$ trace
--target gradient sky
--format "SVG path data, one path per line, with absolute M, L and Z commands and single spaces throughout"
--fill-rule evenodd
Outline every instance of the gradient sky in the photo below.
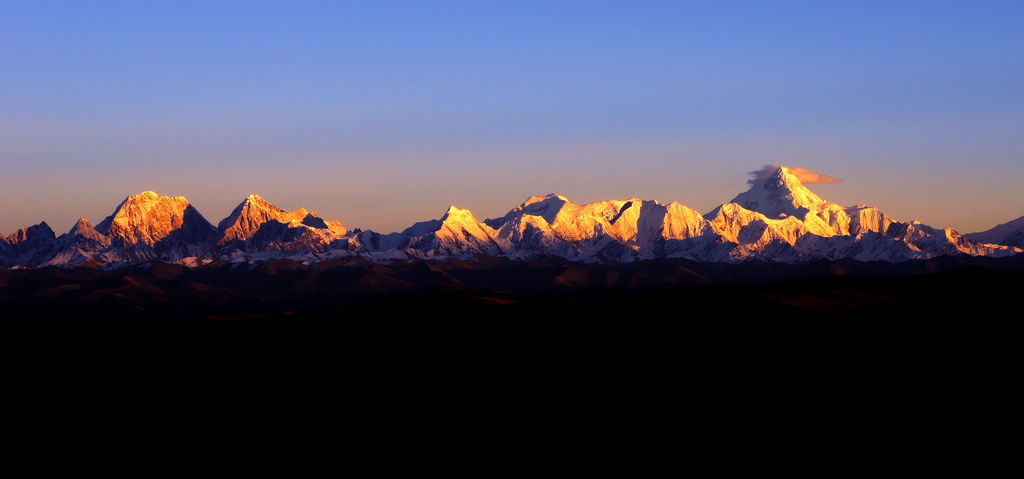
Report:
M 214 224 L 251 192 L 289 210 L 303 206 L 350 226 L 387 232 L 442 215 L 449 203 L 471 209 L 480 219 L 500 216 L 532 194 L 562 193 L 579 203 L 632 196 L 683 203 L 704 212 L 746 190 L 746 173 L 772 163 L 799 166 L 844 179 L 843 183 L 811 186 L 822 197 L 842 204 L 869 203 L 895 217 L 971 233 L 1024 215 L 1024 1 L 683 2 L 604 1 L 241 2 L 0 1 L 0 234 L 44 220 L 61 234 L 82 214 L 97 224 L 127 195 L 145 190 L 186 197 Z

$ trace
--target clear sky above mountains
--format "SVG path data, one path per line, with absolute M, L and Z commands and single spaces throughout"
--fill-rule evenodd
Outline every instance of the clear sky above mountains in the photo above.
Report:
M 530 195 L 559 192 L 579 203 L 632 196 L 679 202 L 705 212 L 747 188 L 745 173 L 775 163 L 797 166 L 845 180 L 811 187 L 825 199 L 843 204 L 869 203 L 898 218 L 969 231 L 983 230 L 1024 214 L 1024 2 L 318 2 L 3 2 L 0 6 L 0 234 L 44 220 L 63 233 L 83 214 L 96 224 L 127 196 L 145 190 L 186 197 L 214 224 L 252 192 L 286 209 L 305 207 L 350 226 L 393 232 L 425 218 L 440 217 L 450 202 L 471 210 L 480 218 L 500 216 Z

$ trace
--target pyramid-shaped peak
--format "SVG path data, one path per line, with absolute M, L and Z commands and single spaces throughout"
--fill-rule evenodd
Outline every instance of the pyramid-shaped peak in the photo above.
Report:
M 184 196 L 164 196 L 152 191 L 145 191 L 126 198 L 115 210 L 112 214 L 96 225 L 95 230 L 112 238 L 118 239 L 125 244 L 143 243 L 151 246 L 173 234 L 181 238 L 189 238 L 198 241 L 207 241 L 214 230 L 213 226 L 194 208 Z
M 257 194 L 249 194 L 244 201 L 252 203 L 268 204 L 270 203 L 261 196 Z
M 259 195 L 255 194 L 250 194 L 235 208 L 229 216 L 220 221 L 217 228 L 222 234 L 217 244 L 225 244 L 232 241 L 244 241 L 253 237 L 265 223 L 273 221 L 294 227 L 303 225 L 315 228 L 321 228 L 344 232 L 345 228 L 338 222 L 329 223 L 317 216 L 315 212 L 302 208 L 292 211 L 285 210 L 271 203 Z
M 768 165 L 760 170 L 751 172 L 752 177 L 748 182 L 750 189 L 734 198 L 731 202 L 738 204 L 749 210 L 759 212 L 770 218 L 778 218 L 795 215 L 802 218 L 809 211 L 816 210 L 831 203 L 826 201 L 805 186 L 804 183 L 836 183 L 838 179 L 801 168 L 782 165 Z
M 794 173 L 794 168 L 783 165 L 767 165 L 760 170 L 749 172 L 751 178 L 746 182 L 752 187 L 757 186 L 770 185 L 796 187 L 802 187 L 803 184 L 798 175 Z
M 276 211 L 286 211 L 281 208 L 273 204 L 258 194 L 250 194 L 239 204 L 239 208 L 250 206 L 254 206 L 263 209 L 270 209 Z
M 83 237 L 101 241 L 105 239 L 104 235 L 98 232 L 83 215 L 75 224 L 68 233 L 71 237 Z
M 450 205 L 440 220 L 445 221 L 455 219 L 471 219 L 475 222 L 475 218 L 471 211 L 467 209 L 460 208 L 454 205 Z
M 249 194 L 238 206 L 231 216 L 235 216 L 243 210 L 251 207 L 255 207 L 272 212 L 279 220 L 284 218 L 279 217 L 283 214 L 287 216 L 289 220 L 283 222 L 296 221 L 300 221 L 310 214 L 316 216 L 316 213 L 307 210 L 301 207 L 298 209 L 290 212 L 274 204 L 257 194 Z
M 456 205 L 450 205 L 446 210 L 445 214 L 439 219 L 418 222 L 402 231 L 402 235 L 413 236 L 421 236 L 447 229 L 451 230 L 468 229 L 466 228 L 475 230 L 479 229 L 479 223 L 471 212 L 467 209 L 458 208 Z
M 795 168 L 784 165 L 772 165 L 773 172 L 773 176 L 784 177 L 799 180 L 798 176 L 794 174 Z
M 79 218 L 79 219 L 72 228 L 71 231 L 73 233 L 77 231 L 84 230 L 91 230 L 94 228 L 88 220 L 88 219 L 83 216 Z
M 762 170 L 749 173 L 755 177 L 747 182 L 752 185 L 759 180 L 771 178 L 770 179 L 795 185 L 812 184 L 831 184 L 843 181 L 829 175 L 812 171 L 804 168 L 781 165 L 766 165 Z

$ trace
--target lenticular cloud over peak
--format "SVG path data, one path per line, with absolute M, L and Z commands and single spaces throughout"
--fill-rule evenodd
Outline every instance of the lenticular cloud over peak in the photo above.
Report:
M 769 177 L 779 170 L 779 168 L 785 168 L 802 183 L 807 184 L 832 184 L 844 181 L 838 178 L 808 170 L 803 168 L 774 164 L 770 164 L 763 167 L 759 170 L 749 172 L 752 177 L 747 183 L 752 185 L 758 181 Z

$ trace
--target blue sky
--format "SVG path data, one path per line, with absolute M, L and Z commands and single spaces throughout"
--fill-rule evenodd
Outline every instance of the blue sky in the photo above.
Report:
M 214 224 L 247 194 L 256 192 L 285 208 L 306 207 L 351 226 L 392 231 L 441 214 L 450 202 L 472 209 L 480 218 L 498 216 L 532 194 L 560 192 L 579 202 L 631 196 L 681 202 L 706 212 L 745 189 L 745 173 L 768 163 L 791 164 L 843 178 L 844 183 L 813 187 L 822 197 L 841 203 L 870 203 L 899 218 L 975 231 L 1024 215 L 1024 134 L 1024 2 L 12 2 L 0 3 L 0 227 L 2 234 L 44 219 L 62 233 L 82 214 L 97 223 L 127 195 L 147 189 L 187 197 Z

